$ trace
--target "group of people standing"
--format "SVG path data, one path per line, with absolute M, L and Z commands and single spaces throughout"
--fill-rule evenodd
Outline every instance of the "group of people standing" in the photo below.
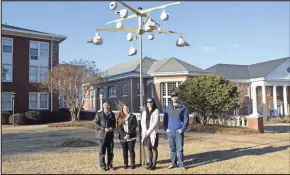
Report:
M 137 137 L 137 119 L 135 115 L 130 112 L 129 105 L 125 104 L 122 107 L 121 115 L 116 120 L 115 115 L 110 109 L 110 102 L 103 102 L 103 111 L 97 113 L 95 118 L 96 120 L 95 126 L 96 130 L 96 135 L 99 141 L 99 159 L 101 169 L 106 170 L 114 170 L 113 164 L 114 132 L 117 129 L 119 133 L 119 139 L 121 143 L 123 152 L 124 168 L 125 169 L 129 168 L 128 161 L 128 151 L 130 154 L 130 158 L 131 162 L 130 166 L 131 170 L 136 168 L 135 159 L 135 145 Z M 178 94 L 174 92 L 171 95 L 172 103 L 167 106 L 164 112 L 164 128 L 167 133 L 168 142 L 170 149 L 171 165 L 168 167 L 169 169 L 177 167 L 177 159 L 178 161 L 178 165 L 181 170 L 185 170 L 183 158 L 184 131 L 187 129 L 189 114 L 186 106 L 178 102 Z M 154 99 L 150 97 L 146 99 L 146 107 L 141 116 L 141 136 L 142 144 L 147 148 L 148 160 L 148 164 L 146 168 L 150 170 L 155 170 L 157 162 L 158 156 L 159 130 L 160 113 L 156 106 Z M 107 165 L 104 159 L 107 151 Z

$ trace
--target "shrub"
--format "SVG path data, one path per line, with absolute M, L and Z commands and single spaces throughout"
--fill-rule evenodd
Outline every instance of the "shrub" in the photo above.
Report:
M 24 115 L 20 113 L 17 113 L 13 115 L 12 114 L 9 118 L 9 124 L 13 124 L 13 117 L 14 115 L 14 124 L 17 125 L 23 125 L 27 124 L 27 120 L 25 116 Z
M 54 112 L 48 111 L 42 111 L 41 114 L 42 118 L 41 123 L 45 123 L 62 122 L 69 121 L 71 120 L 71 116 L 69 111 L 65 109 L 61 109 L 58 111 L 52 111 Z
M 284 123 L 290 123 L 290 118 L 288 117 L 277 117 L 273 118 L 267 118 L 269 119 L 265 121 L 265 124 L 269 124 Z
M 41 123 L 42 117 L 40 112 L 38 111 L 29 111 L 25 113 L 25 117 L 30 120 L 33 124 L 36 123 Z
M 9 119 L 10 113 L 8 112 L 1 112 L 1 125 L 5 125 L 9 124 Z

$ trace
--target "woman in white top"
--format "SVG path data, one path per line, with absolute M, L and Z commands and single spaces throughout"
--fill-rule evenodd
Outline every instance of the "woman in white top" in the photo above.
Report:
M 137 126 L 137 121 L 136 116 L 131 113 L 130 112 L 129 107 L 126 103 L 122 106 L 122 110 L 121 115 L 118 119 L 117 122 L 119 133 L 119 137 L 122 147 L 123 151 L 124 167 L 126 170 L 128 167 L 128 150 L 130 153 L 131 165 L 131 169 L 134 169 L 135 167 L 135 153 L 134 149 L 137 136 L 136 130 Z
M 146 169 L 155 170 L 158 156 L 158 152 L 157 150 L 159 139 L 158 129 L 159 119 L 159 111 L 156 107 L 156 106 L 155 102 L 153 98 L 149 97 L 146 101 L 147 106 L 143 113 L 142 114 L 141 122 L 142 132 L 142 139 L 143 145 L 147 147 L 148 156 L 149 162 L 149 167 L 148 165 Z

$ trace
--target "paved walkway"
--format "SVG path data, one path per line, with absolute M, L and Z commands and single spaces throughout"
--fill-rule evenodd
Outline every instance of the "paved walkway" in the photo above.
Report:
M 271 139 L 255 137 L 247 136 L 240 136 L 234 135 L 218 134 L 202 133 L 192 132 L 185 132 L 185 136 L 188 137 L 203 139 L 210 139 L 228 141 L 247 143 L 258 145 L 262 145 L 283 146 L 290 146 L 290 141 L 278 139 Z M 20 133 L 24 131 L 25 132 L 32 132 L 36 133 L 43 132 L 47 131 L 47 132 L 51 131 L 66 130 L 71 130 L 71 136 L 73 136 L 75 132 L 76 133 L 80 133 L 77 131 L 83 131 L 81 135 L 83 136 L 81 137 L 87 138 L 94 139 L 95 135 L 94 136 L 94 131 L 90 129 L 80 128 L 64 128 L 66 127 L 58 128 L 51 128 L 47 126 L 49 125 L 35 125 L 31 126 L 21 126 L 2 128 L 2 133 L 7 133 L 5 132 L 14 133 L 18 133 L 21 135 Z M 162 134 L 166 134 L 166 132 L 165 131 L 160 129 L 160 133 Z M 118 139 L 117 134 L 115 138 L 117 141 Z M 288 132 L 289 136 L 290 138 L 290 134 Z

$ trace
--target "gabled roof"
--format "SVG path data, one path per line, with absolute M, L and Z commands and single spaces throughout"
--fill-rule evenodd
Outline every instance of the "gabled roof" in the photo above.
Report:
M 161 73 L 171 72 L 169 73 L 176 72 L 186 72 L 190 73 L 199 72 L 206 72 L 202 69 L 197 67 L 183 61 L 173 57 L 167 59 L 161 60 L 154 62 L 150 69 L 148 73 L 158 73 L 163 72 Z
M 148 57 L 144 57 L 142 61 L 142 73 L 146 74 L 163 73 L 173 73 L 177 72 L 192 73 L 208 73 L 202 69 L 185 62 L 174 57 L 160 60 L 156 60 Z M 135 73 L 140 72 L 139 70 L 140 68 L 139 59 L 133 59 L 135 60 L 128 61 L 117 65 L 113 67 L 108 69 L 106 72 L 106 76 L 109 77 L 127 73 Z
M 250 65 L 243 65 L 223 64 L 218 64 L 211 67 L 205 70 L 212 72 L 213 73 L 214 73 L 223 75 L 225 78 L 230 79 L 247 79 L 264 77 L 266 76 L 275 69 L 283 63 L 288 60 L 290 60 L 290 57 L 286 57 L 288 58 L 284 58 L 258 63 Z
M 139 72 L 140 67 L 139 66 L 140 61 L 139 59 L 135 59 L 117 65 L 111 68 L 107 69 L 106 73 L 108 77 L 109 76 L 112 76 L 121 74 L 125 73 L 134 72 Z M 148 57 L 144 57 L 142 61 L 142 71 L 143 73 L 147 73 L 148 70 L 154 61 L 157 61 L 153 59 Z
M 54 34 L 38 31 L 24 28 L 14 26 L 5 24 L 2 24 L 2 34 L 12 34 L 10 35 L 19 34 L 26 34 L 32 36 L 32 35 L 35 36 L 52 37 L 61 42 L 67 38 L 66 36 L 65 36 Z

